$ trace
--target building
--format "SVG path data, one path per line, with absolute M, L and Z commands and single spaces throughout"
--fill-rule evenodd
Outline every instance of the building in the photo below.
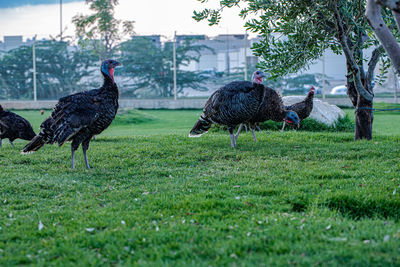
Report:
M 23 45 L 28 45 L 28 46 L 32 45 L 35 40 L 36 39 L 27 39 L 24 43 L 23 38 L 23 36 L 19 35 L 17 36 L 4 36 L 4 42 L 0 42 L 0 50 L 3 52 L 7 52 L 11 50 L 19 47 Z
M 161 35 L 136 35 L 132 37 L 132 40 L 139 39 L 147 39 L 151 40 L 156 47 L 160 48 L 161 46 Z
M 204 36 L 193 40 L 197 40 L 193 43 L 197 45 L 202 45 L 205 47 L 202 51 L 198 62 L 193 61 L 185 69 L 192 71 L 209 71 L 230 73 L 231 72 L 243 71 L 245 64 L 253 66 L 258 63 L 258 58 L 253 55 L 250 48 L 252 44 L 258 40 L 258 38 L 250 39 L 249 40 L 245 34 L 224 34 L 211 38 Z M 179 40 L 185 39 L 181 36 L 180 36 Z
M 184 41 L 188 40 L 189 41 L 194 41 L 205 40 L 206 38 L 206 36 L 204 35 L 176 35 L 176 41 L 178 45 Z

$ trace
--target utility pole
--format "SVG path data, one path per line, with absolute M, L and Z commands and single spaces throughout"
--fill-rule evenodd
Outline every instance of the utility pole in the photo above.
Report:
M 177 78 L 176 55 L 176 31 L 174 32 L 173 47 L 173 73 L 174 91 L 174 100 L 177 100 Z
M 394 99 L 396 104 L 398 102 L 397 97 L 398 90 L 399 88 L 399 84 L 397 74 L 394 67 L 393 66 L 392 64 L 392 69 L 394 80 Z
M 322 92 L 323 98 L 324 100 L 326 96 L 325 95 L 325 53 L 323 53 L 322 60 L 322 81 L 323 83 L 322 88 Z
M 36 55 L 35 50 L 36 34 L 33 41 L 32 49 L 32 53 L 33 67 L 33 96 L 35 103 L 37 100 L 37 96 L 36 79 Z
M 225 57 L 226 65 L 226 70 L 225 70 L 228 77 L 230 74 L 230 62 L 229 47 L 230 43 L 229 45 L 229 32 L 227 27 L 226 30 L 226 53 Z
M 62 35 L 62 0 L 60 0 L 60 40 L 61 42 L 63 38 Z
M 248 73 L 247 64 L 247 42 L 248 38 L 247 31 L 246 31 L 244 39 L 244 80 L 247 81 L 248 74 L 247 71 Z

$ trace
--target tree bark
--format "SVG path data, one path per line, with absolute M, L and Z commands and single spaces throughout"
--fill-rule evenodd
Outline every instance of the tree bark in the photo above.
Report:
M 360 70 L 360 66 L 358 66 L 356 59 L 352 50 L 349 46 L 349 39 L 343 27 L 343 23 L 338 8 L 337 3 L 335 0 L 334 11 L 336 21 L 336 25 L 338 33 L 337 37 L 340 44 L 345 55 L 349 73 L 351 73 L 353 77 L 354 81 L 354 85 L 357 93 L 367 100 L 372 102 L 374 97 L 373 93 L 368 91 L 364 86 L 362 82 L 361 75 L 362 71 Z
M 372 134 L 373 112 L 372 114 L 373 100 L 374 96 L 371 84 L 371 80 L 373 76 L 373 70 L 372 65 L 369 69 L 367 74 L 365 74 L 362 64 L 362 60 L 358 62 L 356 58 L 362 58 L 362 51 L 363 35 L 361 31 L 356 31 L 358 39 L 355 44 L 351 42 L 344 28 L 342 18 L 336 1 L 334 1 L 333 10 L 334 12 L 337 31 L 337 38 L 341 46 L 346 58 L 347 74 L 347 87 L 348 91 L 347 93 L 355 109 L 355 132 L 354 139 L 357 140 L 363 139 L 372 140 Z M 376 66 L 377 60 L 372 62 L 372 58 L 370 62 Z
M 374 0 L 367 0 L 366 15 L 367 20 L 375 34 L 386 51 L 391 60 L 392 63 L 398 74 L 400 74 L 400 47 L 398 43 L 388 27 L 385 23 L 382 17 L 381 11 L 381 7 L 376 3 L 379 1 Z M 399 2 L 397 1 L 380 1 L 383 5 L 385 3 L 395 11 L 392 12 L 397 12 L 397 9 L 392 6 L 387 2 Z M 397 24 L 399 18 L 397 13 L 395 17 Z
M 355 109 L 355 140 L 365 139 L 370 140 L 372 139 L 373 111 L 372 112 L 373 105 L 373 101 L 370 101 L 361 96 L 357 91 L 354 80 L 352 75 L 347 75 L 347 81 L 348 91 L 347 93 Z M 362 81 L 363 86 L 370 92 L 373 91 L 372 87 L 372 83 L 374 70 L 378 62 L 381 52 L 382 48 L 381 46 L 374 49 L 370 60 L 368 64 L 368 69 L 367 73 Z M 349 72 L 352 68 L 351 64 L 347 63 L 347 68 Z
M 355 114 L 355 140 L 365 139 L 370 140 L 372 139 L 372 135 L 373 115 L 373 111 L 371 110 L 373 107 L 373 102 L 369 101 L 365 99 L 361 96 L 359 96 L 358 99 Z M 360 109 L 360 108 L 364 108 L 365 109 Z
M 347 93 L 355 109 L 355 128 L 354 139 L 357 140 L 364 139 L 371 140 L 372 138 L 373 113 L 371 109 L 373 108 L 373 102 L 365 99 L 360 95 L 357 92 L 352 75 L 347 75 L 347 83 L 348 91 Z M 348 63 L 346 67 L 351 68 Z

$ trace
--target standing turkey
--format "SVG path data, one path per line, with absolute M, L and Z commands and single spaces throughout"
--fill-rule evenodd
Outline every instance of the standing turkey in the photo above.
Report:
M 20 116 L 12 112 L 4 110 L 0 104 L 0 148 L 2 145 L 2 139 L 8 138 L 11 145 L 14 147 L 13 141 L 17 138 L 30 141 L 36 135 L 32 128 L 31 124 L 27 120 Z
M 260 71 L 256 71 L 253 75 L 253 82 L 241 81 L 232 82 L 222 87 L 213 93 L 207 101 L 200 117 L 190 132 L 189 137 L 198 137 L 207 132 L 213 123 L 224 125 L 226 125 L 230 134 L 232 148 L 236 146 L 236 142 L 233 131 L 236 126 L 242 123 L 248 123 L 260 112 L 260 108 L 264 105 L 266 94 L 268 94 L 265 86 L 261 84 L 264 73 Z M 282 110 L 276 110 L 276 112 L 280 112 Z M 285 113 L 282 118 L 285 118 Z
M 309 91 L 305 99 L 302 101 L 289 106 L 285 106 L 286 109 L 292 110 L 298 114 L 300 122 L 309 117 L 310 113 L 312 112 L 313 106 L 314 92 L 315 88 L 312 86 Z M 284 131 L 286 124 L 285 120 L 282 127 L 282 131 Z
M 115 117 L 118 109 L 118 88 L 114 80 L 114 67 L 121 65 L 119 62 L 110 59 L 102 62 L 101 68 L 101 72 L 104 77 L 104 82 L 101 88 L 74 94 L 61 98 L 50 116 L 40 125 L 41 131 L 30 143 L 26 145 L 22 152 L 25 153 L 38 150 L 45 144 L 52 144 L 56 141 L 60 147 L 67 141 L 72 141 L 71 148 L 71 168 L 75 169 L 75 152 L 81 143 L 86 167 L 90 169 L 87 156 L 87 152 L 91 138 L 95 135 L 99 134 L 109 126 Z

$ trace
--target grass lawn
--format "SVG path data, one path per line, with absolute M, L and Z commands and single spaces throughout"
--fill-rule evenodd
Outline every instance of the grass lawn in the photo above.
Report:
M 27 141 L 17 141 L 15 150 L 5 141 L 0 151 L 0 266 L 6 266 L 26 264 L 67 266 L 132 265 L 210 266 L 303 265 L 400 266 L 400 139 L 400 113 L 376 112 L 374 123 L 374 141 L 353 142 L 353 133 L 296 132 L 292 131 L 281 132 L 267 131 L 257 133 L 258 143 L 254 142 L 250 133 L 244 133 L 239 137 L 237 149 L 230 149 L 229 134 L 221 132 L 208 133 L 199 138 L 187 138 L 188 132 L 200 114 L 199 110 L 160 111 L 144 110 L 120 115 L 113 125 L 92 142 L 88 154 L 92 169 L 85 170 L 82 152 L 77 153 L 76 170 L 70 170 L 70 147 L 45 146 L 36 153 L 25 155 L 19 153 Z M 38 111 L 16 111 L 30 120 L 36 130 L 49 111 L 42 117 Z M 346 110 L 353 117 L 354 111 Z

